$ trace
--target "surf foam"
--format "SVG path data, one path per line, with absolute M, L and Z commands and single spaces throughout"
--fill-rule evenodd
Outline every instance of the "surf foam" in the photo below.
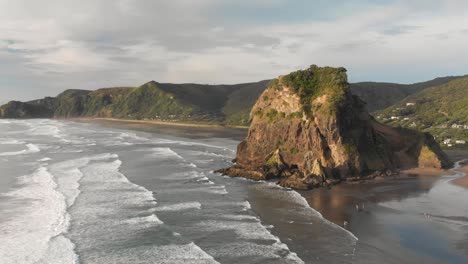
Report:
M 13 152 L 6 152 L 0 153 L 0 156 L 12 156 L 28 154 L 40 152 L 40 148 L 38 146 L 34 144 L 29 143 L 27 144 L 26 145 L 27 149 L 22 150 Z
M 46 167 L 41 167 L 33 173 L 22 177 L 18 181 L 23 186 L 4 195 L 9 198 L 7 202 L 17 204 L 12 210 L 6 213 L 10 216 L 9 220 L 0 224 L 0 233 L 2 233 L 2 243 L 0 243 L 0 263 L 34 263 L 49 262 L 50 259 L 67 259 L 71 261 L 62 263 L 77 263 L 77 256 L 74 250 L 74 244 L 67 238 L 63 235 L 67 232 L 70 222 L 70 217 L 67 211 L 66 199 L 57 189 L 57 185 L 52 174 L 48 171 Z

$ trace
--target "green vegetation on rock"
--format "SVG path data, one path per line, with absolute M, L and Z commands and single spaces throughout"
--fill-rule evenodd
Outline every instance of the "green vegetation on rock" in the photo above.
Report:
M 282 77 L 280 81 L 285 85 L 292 88 L 295 93 L 299 95 L 303 109 L 307 116 L 312 117 L 312 101 L 316 98 L 326 93 L 330 97 L 333 107 L 341 100 L 349 86 L 347 81 L 346 68 L 319 67 L 313 64 L 311 67 L 305 70 L 301 70 L 294 72 Z

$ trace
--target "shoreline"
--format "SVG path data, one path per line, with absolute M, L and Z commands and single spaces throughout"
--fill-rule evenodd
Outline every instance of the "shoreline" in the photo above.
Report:
M 401 178 L 406 177 L 410 177 L 414 175 L 416 175 L 419 177 L 438 177 L 446 175 L 453 175 L 456 173 L 449 169 L 424 168 L 410 168 L 412 169 L 408 169 L 400 171 L 400 174 L 396 176 Z
M 468 159 L 461 163 L 463 164 L 460 168 L 456 169 L 455 170 L 455 171 L 460 172 L 464 174 L 465 175 L 461 177 L 453 180 L 451 183 L 458 186 L 468 189 Z
M 119 122 L 123 123 L 144 124 L 160 125 L 167 126 L 186 127 L 209 128 L 225 128 L 244 129 L 248 129 L 248 126 L 233 126 L 217 124 L 198 123 L 182 122 L 161 121 L 155 120 L 138 120 L 130 119 L 108 118 L 100 118 L 85 117 L 81 118 L 66 118 L 63 120 L 82 121 L 87 122 L 92 121 L 90 122 L 97 121 L 102 121 Z
M 150 133 L 163 134 L 172 136 L 176 136 L 193 139 L 214 138 L 228 138 L 239 142 L 244 139 L 247 133 L 247 129 L 245 128 L 225 127 L 227 126 L 200 124 L 178 123 L 165 122 L 167 123 L 162 123 L 158 121 L 134 120 L 130 120 L 106 118 L 72 118 L 68 119 L 62 119 L 72 122 L 85 123 L 92 124 L 109 128 L 125 129 Z

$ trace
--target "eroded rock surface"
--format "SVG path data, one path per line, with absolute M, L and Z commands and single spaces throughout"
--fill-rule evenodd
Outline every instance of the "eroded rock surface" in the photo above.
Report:
M 425 167 L 446 168 L 452 164 L 431 136 L 411 130 L 390 127 L 379 123 L 367 112 L 364 101 L 351 94 L 345 68 L 318 67 L 314 65 L 307 69 L 282 76 L 272 81 L 253 107 L 251 114 L 251 125 L 246 139 L 239 144 L 237 149 L 236 166 L 218 171 L 227 175 L 258 180 L 277 178 L 280 185 L 298 189 L 309 189 L 314 187 L 331 185 L 344 180 L 355 180 L 371 178 L 386 174 L 391 174 L 401 169 L 415 167 Z

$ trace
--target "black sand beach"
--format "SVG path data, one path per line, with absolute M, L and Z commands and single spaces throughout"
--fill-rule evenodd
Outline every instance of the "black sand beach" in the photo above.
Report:
M 461 175 L 451 171 L 438 171 L 427 172 L 421 170 L 383 180 L 356 184 L 340 184 L 333 187 L 300 192 L 312 208 L 318 211 L 326 219 L 352 232 L 358 239 L 353 252 L 344 262 L 363 263 L 467 263 L 468 256 L 468 209 L 457 201 L 468 200 L 468 191 L 453 184 L 452 181 Z M 300 255 L 306 255 L 307 247 L 314 245 L 319 249 L 324 232 L 317 223 L 312 224 L 305 219 L 289 219 L 290 222 L 299 221 L 294 225 L 287 225 L 281 217 L 274 213 L 276 209 L 291 205 L 279 204 L 271 204 L 271 197 L 281 195 L 281 190 L 266 194 L 253 188 L 250 192 L 252 207 L 265 223 L 273 225 L 280 238 L 296 236 L 289 244 L 291 249 L 296 251 Z M 179 136 L 191 138 L 217 137 L 241 140 L 247 130 L 226 128 L 174 127 L 151 124 L 131 124 L 122 122 L 95 120 L 95 122 L 105 126 L 133 129 L 147 132 L 174 133 Z M 452 158 L 457 160 L 468 158 L 468 152 L 459 151 L 449 153 Z M 316 256 L 316 260 L 327 262 L 338 261 L 333 256 Z

